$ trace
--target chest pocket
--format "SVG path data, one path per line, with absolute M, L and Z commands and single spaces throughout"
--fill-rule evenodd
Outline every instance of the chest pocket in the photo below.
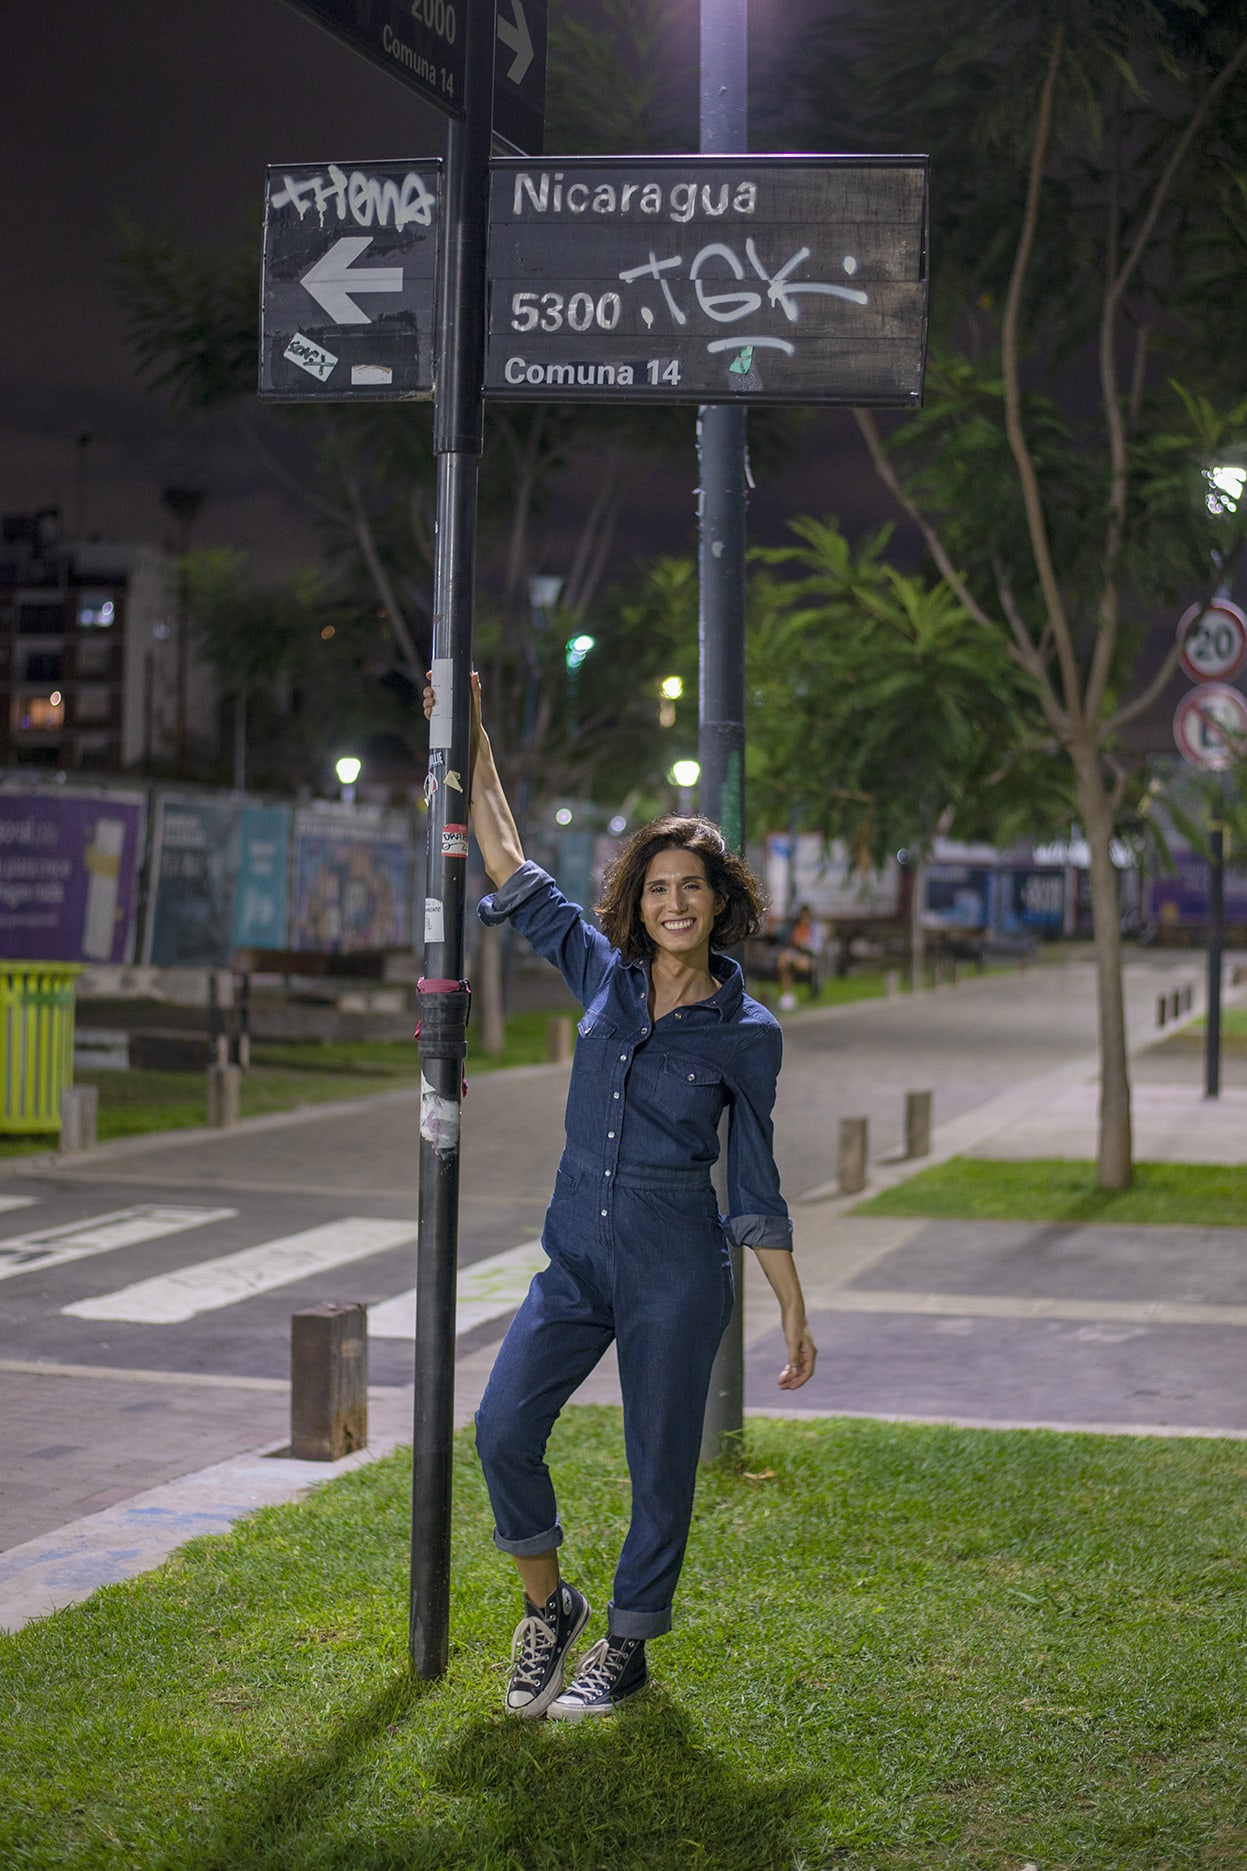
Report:
M 673 1111 L 717 1120 L 729 1096 L 729 1088 L 720 1069 L 706 1061 L 683 1055 L 667 1055 L 661 1077 L 661 1089 L 663 1098 Z
M 617 1051 L 616 1040 L 617 1029 L 613 1022 L 587 1015 L 578 1023 L 575 1061 L 578 1068 L 599 1071 L 605 1069 Z

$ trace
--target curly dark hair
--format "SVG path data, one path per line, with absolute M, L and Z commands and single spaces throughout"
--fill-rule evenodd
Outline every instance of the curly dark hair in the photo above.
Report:
M 713 923 L 711 946 L 722 949 L 740 943 L 757 932 L 764 918 L 765 894 L 745 863 L 729 849 L 717 824 L 700 817 L 666 815 L 638 829 L 605 873 L 601 901 L 594 907 L 604 933 L 625 961 L 648 960 L 654 953 L 654 944 L 644 928 L 641 913 L 642 890 L 652 858 L 666 849 L 686 849 L 702 857 L 712 893 L 727 900 Z

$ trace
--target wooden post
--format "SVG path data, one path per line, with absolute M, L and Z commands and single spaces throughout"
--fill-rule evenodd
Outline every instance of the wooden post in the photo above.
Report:
M 207 1070 L 207 1126 L 214 1128 L 227 1128 L 239 1123 L 241 1112 L 241 1068 L 236 1064 L 210 1064 Z
M 573 1050 L 573 1023 L 570 1015 L 559 1015 L 551 1018 L 548 1023 L 547 1032 L 547 1058 L 551 1063 L 565 1064 L 571 1061 Z
M 291 1456 L 300 1460 L 337 1461 L 350 1452 L 366 1447 L 368 1426 L 367 1377 L 367 1309 L 358 1303 L 325 1302 L 293 1314 L 291 1344 Z
M 1166 1024 L 1168 1013 L 1168 999 L 1167 995 L 1158 996 L 1156 1022 L 1159 1028 Z
M 98 1103 L 98 1089 L 93 1086 L 70 1086 L 62 1089 L 60 1106 L 61 1124 L 59 1147 L 61 1153 L 69 1154 L 95 1149 L 97 1141 Z
M 932 1092 L 928 1090 L 906 1092 L 904 1118 L 905 1154 L 907 1158 L 923 1157 L 931 1152 L 932 1111 Z
M 842 1118 L 840 1128 L 838 1170 L 838 1190 L 840 1194 L 856 1194 L 866 1186 L 868 1121 L 866 1117 Z

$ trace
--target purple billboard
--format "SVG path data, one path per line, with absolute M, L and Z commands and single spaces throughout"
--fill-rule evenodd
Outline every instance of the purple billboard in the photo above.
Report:
M 142 793 L 80 793 L 0 791 L 0 956 L 10 960 L 122 963 L 132 960 L 138 872 L 142 851 L 145 809 Z

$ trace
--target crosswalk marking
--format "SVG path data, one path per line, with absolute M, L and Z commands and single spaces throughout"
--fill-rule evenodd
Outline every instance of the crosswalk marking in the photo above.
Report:
M 221 1257 L 188 1266 L 97 1297 L 80 1300 L 62 1308 L 63 1313 L 80 1318 L 154 1324 L 182 1323 L 206 1311 L 219 1309 L 318 1272 L 394 1248 L 414 1239 L 417 1231 L 415 1221 L 346 1217 Z
M 533 1275 L 547 1263 L 547 1257 L 538 1239 L 460 1269 L 456 1293 L 456 1335 L 463 1334 L 476 1326 L 513 1311 L 524 1298 Z M 368 1336 L 414 1340 L 415 1327 L 415 1288 L 368 1309 Z
M 235 1217 L 238 1211 L 231 1207 L 198 1207 L 164 1204 L 143 1204 L 56 1227 L 15 1235 L 0 1241 L 0 1280 L 36 1271 Z

